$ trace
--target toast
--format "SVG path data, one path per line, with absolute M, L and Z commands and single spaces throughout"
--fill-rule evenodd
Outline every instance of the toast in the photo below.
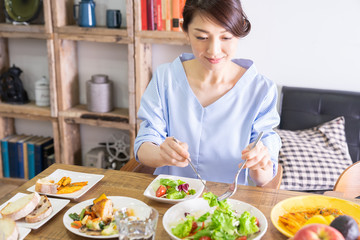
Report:
M 41 198 L 39 194 L 37 192 L 26 195 L 23 197 L 12 202 L 10 202 L 0 211 L 1 215 L 5 218 L 9 218 L 15 221 L 19 219 L 23 218 L 33 211 L 38 204 Z
M 0 233 L 3 232 L 5 237 L 4 239 L 7 240 L 17 240 L 18 238 L 19 233 L 17 228 L 16 225 L 15 221 L 8 218 L 0 218 Z
M 57 188 L 60 186 L 53 181 L 55 180 L 51 180 L 47 178 L 41 178 L 43 179 L 38 179 L 35 185 L 35 191 L 40 193 L 49 194 L 56 194 L 57 192 Z
M 43 197 L 42 195 L 39 203 L 36 207 L 35 210 L 25 217 L 25 221 L 28 223 L 35 223 L 40 221 L 44 219 L 50 215 L 52 213 L 53 209 L 49 199 L 44 195 Z

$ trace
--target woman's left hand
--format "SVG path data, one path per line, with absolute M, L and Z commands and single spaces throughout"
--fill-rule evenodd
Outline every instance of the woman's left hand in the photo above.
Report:
M 268 168 L 273 165 L 272 164 L 270 157 L 270 155 L 267 147 L 260 141 L 259 141 L 257 145 L 254 148 L 250 150 L 250 147 L 251 149 L 253 143 L 249 144 L 242 152 L 242 159 L 247 161 L 244 167 L 245 168 L 249 168 L 249 170 L 258 170 L 263 169 L 263 170 Z
M 242 152 L 242 159 L 247 160 L 247 161 L 244 167 L 249 169 L 249 174 L 251 178 L 257 186 L 263 186 L 270 182 L 273 177 L 273 166 L 268 149 L 260 140 L 257 145 L 251 150 L 252 143 L 247 146 Z

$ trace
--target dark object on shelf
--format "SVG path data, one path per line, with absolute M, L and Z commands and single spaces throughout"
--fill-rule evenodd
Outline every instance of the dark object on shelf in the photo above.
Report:
M 106 12 L 106 24 L 108 28 L 119 28 L 121 27 L 122 19 L 121 11 L 120 10 L 108 9 Z
M 88 114 L 84 114 L 80 117 L 83 119 L 89 119 L 96 120 L 107 121 L 118 122 L 129 123 L 129 119 L 121 117 L 107 116 L 103 116 Z
M 15 23 L 44 23 L 42 7 L 44 5 L 43 4 L 42 0 L 4 0 L 4 11 L 7 19 L 12 22 Z
M 20 78 L 20 74 L 22 73 L 22 70 L 14 65 L 12 66 L 14 67 L 9 68 L 9 70 L 0 76 L 0 97 L 1 101 L 8 103 L 23 104 L 28 103 L 29 101 L 27 93 L 24 88 L 22 82 Z

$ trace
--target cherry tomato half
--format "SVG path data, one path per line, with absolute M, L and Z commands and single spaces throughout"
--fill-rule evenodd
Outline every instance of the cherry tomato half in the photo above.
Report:
M 202 236 L 202 238 L 201 236 L 199 240 L 211 240 L 211 237 L 207 236 Z
M 166 187 L 164 185 L 160 185 L 156 192 L 156 197 L 160 197 L 164 195 L 164 193 L 165 195 L 167 190 Z

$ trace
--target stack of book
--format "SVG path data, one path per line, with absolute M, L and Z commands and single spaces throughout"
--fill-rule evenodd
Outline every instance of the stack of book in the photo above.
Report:
M 3 176 L 6 177 L 21 178 L 30 179 L 42 171 L 55 162 L 54 153 L 54 145 L 53 138 L 49 137 L 34 136 L 22 135 L 12 135 L 1 139 L 1 154 L 2 160 Z
M 183 18 L 182 16 L 182 12 L 185 5 L 186 0 L 141 0 L 141 12 L 142 30 L 172 31 L 181 31 L 180 23 L 181 23 Z

